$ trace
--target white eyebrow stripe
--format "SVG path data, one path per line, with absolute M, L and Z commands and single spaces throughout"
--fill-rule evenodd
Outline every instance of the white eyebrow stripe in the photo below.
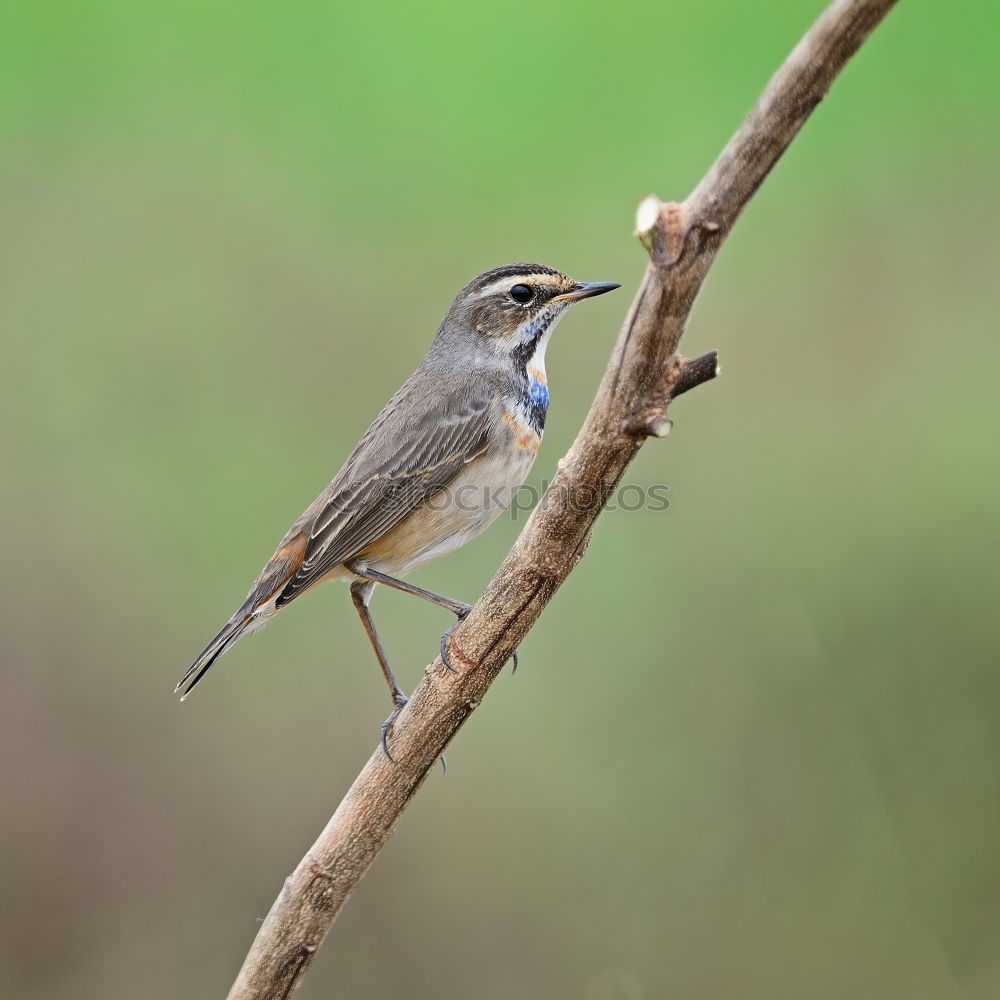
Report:
M 527 272 L 521 275 L 509 276 L 496 280 L 479 291 L 470 301 L 477 301 L 500 292 L 507 292 L 517 284 L 523 284 L 526 278 L 550 278 L 554 276 L 540 273 Z
M 508 277 L 495 281 L 481 290 L 475 295 L 473 300 L 479 300 L 493 295 L 501 291 L 508 291 L 521 279 Z

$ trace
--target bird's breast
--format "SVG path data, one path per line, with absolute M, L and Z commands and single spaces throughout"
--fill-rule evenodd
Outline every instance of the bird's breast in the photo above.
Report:
M 541 437 L 525 424 L 519 424 L 515 435 L 497 434 L 484 453 L 466 465 L 455 478 L 363 553 L 363 560 L 372 568 L 395 575 L 400 575 L 456 549 L 479 534 L 510 506 L 530 471 Z

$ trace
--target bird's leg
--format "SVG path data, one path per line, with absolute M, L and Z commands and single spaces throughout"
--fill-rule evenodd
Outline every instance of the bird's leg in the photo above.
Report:
M 456 615 L 457 621 L 442 636 L 439 649 L 441 659 L 445 667 L 453 673 L 457 672 L 451 663 L 447 648 L 452 633 L 457 626 L 471 611 L 472 605 L 440 595 L 402 580 L 359 565 L 360 564 L 346 564 L 348 570 L 364 580 L 383 584 L 399 591 L 419 597 Z M 515 650 L 511 656 L 515 673 L 519 662 Z
M 358 612 L 374 650 L 384 677 L 389 687 L 394 706 L 393 710 L 382 726 L 380 732 L 380 744 L 388 760 L 393 761 L 388 745 L 388 734 L 392 724 L 408 700 L 400 688 L 387 658 L 368 606 L 371 595 L 375 585 L 374 581 L 358 580 L 353 582 L 350 589 L 353 602 Z M 447 762 L 443 753 L 440 757 L 443 769 L 447 773 Z
M 376 627 L 367 604 L 375 586 L 374 581 L 358 580 L 352 583 L 350 589 L 352 600 L 368 636 L 393 700 L 394 708 L 381 727 L 380 740 L 383 751 L 389 760 L 393 759 L 388 747 L 388 733 L 392 724 L 408 700 L 398 684 L 383 647 Z
M 466 603 L 440 595 L 397 578 L 366 568 L 362 568 L 357 563 L 346 565 L 348 570 L 357 576 L 369 581 L 383 584 L 399 591 L 419 597 L 454 614 L 460 620 L 470 612 L 472 606 Z
M 382 584 L 423 599 L 456 615 L 457 622 L 444 633 L 441 639 L 440 650 L 441 659 L 446 668 L 453 673 L 457 672 L 451 664 L 447 651 L 447 643 L 452 632 L 459 622 L 466 617 L 471 610 L 471 605 L 438 594 L 377 571 L 361 567 L 357 564 L 346 564 L 350 571 L 364 580 Z

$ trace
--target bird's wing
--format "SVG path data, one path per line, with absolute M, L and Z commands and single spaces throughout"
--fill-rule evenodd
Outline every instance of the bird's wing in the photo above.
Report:
M 357 556 L 448 483 L 468 463 L 485 452 L 494 418 L 494 390 L 488 382 L 463 378 L 460 388 L 440 386 L 434 393 L 424 381 L 409 383 L 390 401 L 366 433 L 338 475 L 313 507 L 301 562 L 282 588 L 277 599 L 278 607 L 290 602 L 336 567 Z

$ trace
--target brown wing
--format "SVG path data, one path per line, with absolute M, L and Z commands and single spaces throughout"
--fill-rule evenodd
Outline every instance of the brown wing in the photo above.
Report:
M 326 491 L 307 513 L 312 515 L 299 567 L 284 584 L 277 599 L 278 608 L 288 603 L 338 566 L 358 555 L 444 486 L 469 462 L 486 451 L 494 418 L 495 391 L 489 382 L 465 374 L 453 380 L 416 375 L 391 399 Z

